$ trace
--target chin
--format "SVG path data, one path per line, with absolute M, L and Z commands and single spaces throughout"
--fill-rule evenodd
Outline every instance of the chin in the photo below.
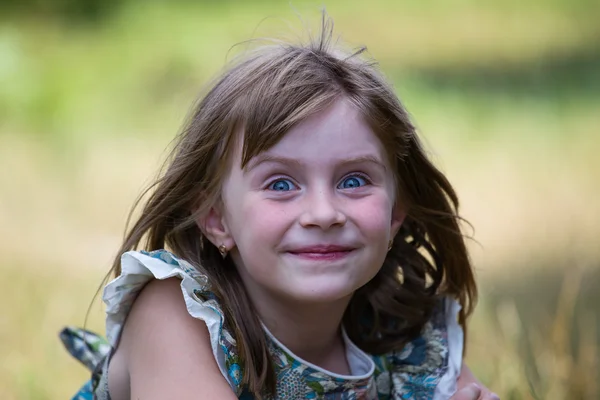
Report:
M 318 282 L 304 283 L 299 286 L 295 286 L 294 290 L 289 291 L 286 293 L 297 301 L 309 303 L 332 303 L 352 296 L 357 289 L 363 285 L 354 285 L 347 282 L 332 282 L 332 278 L 324 282 Z

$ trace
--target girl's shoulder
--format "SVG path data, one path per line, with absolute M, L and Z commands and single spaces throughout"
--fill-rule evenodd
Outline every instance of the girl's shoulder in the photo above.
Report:
M 150 251 L 130 251 L 121 256 L 121 274 L 104 287 L 103 300 L 106 306 L 106 340 L 100 352 L 90 355 L 90 351 L 78 354 L 74 349 L 79 348 L 89 348 L 86 336 L 81 329 L 69 328 L 61 333 L 61 338 L 71 353 L 82 362 L 81 354 L 85 355 L 86 365 L 93 373 L 91 385 L 98 399 L 111 399 L 108 395 L 108 366 L 113 353 L 120 341 L 125 323 L 143 289 L 152 281 L 154 286 L 159 281 L 171 280 L 171 292 L 174 284 L 172 278 L 178 278 L 180 290 L 188 314 L 195 319 L 203 321 L 207 328 L 210 339 L 210 345 L 215 360 L 221 373 L 236 394 L 240 392 L 240 366 L 236 363 L 237 357 L 236 344 L 223 313 L 221 304 L 212 290 L 208 278 L 190 263 L 165 250 Z M 159 303 L 150 301 L 150 305 Z

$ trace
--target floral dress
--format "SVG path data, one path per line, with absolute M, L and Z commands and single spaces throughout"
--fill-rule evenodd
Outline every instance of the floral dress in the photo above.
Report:
M 275 399 L 298 400 L 308 399 L 355 400 L 396 399 L 437 400 L 447 399 L 454 393 L 462 361 L 463 332 L 456 320 L 460 305 L 452 299 L 445 299 L 435 310 L 430 321 L 425 324 L 420 336 L 407 344 L 402 350 L 375 356 L 366 354 L 350 341 L 345 332 L 343 332 L 350 375 L 341 375 L 328 371 L 298 357 L 280 342 L 264 327 L 276 375 L 276 388 Z M 67 327 L 60 334 L 61 339 L 71 354 L 85 365 L 93 374 L 74 396 L 72 400 L 110 400 L 108 388 L 108 368 L 112 349 L 117 345 L 124 322 L 138 294 L 151 279 L 181 278 L 181 289 L 189 314 L 205 322 L 209 332 L 214 357 L 223 376 L 239 399 L 250 400 L 254 397 L 241 385 L 243 375 L 236 344 L 217 298 L 210 290 L 209 280 L 189 263 L 164 250 L 149 252 L 127 252 L 121 257 L 122 274 L 105 287 L 103 298 L 107 306 L 107 339 L 81 328 Z

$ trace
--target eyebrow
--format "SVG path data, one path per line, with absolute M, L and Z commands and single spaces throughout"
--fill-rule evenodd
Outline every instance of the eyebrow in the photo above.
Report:
M 271 155 L 269 154 L 260 154 L 249 162 L 244 169 L 244 172 L 248 172 L 264 163 L 276 163 L 292 167 L 301 167 L 305 164 L 296 159 Z M 344 159 L 338 161 L 343 165 L 354 164 L 369 163 L 374 164 L 386 171 L 388 170 L 387 166 L 378 158 L 372 155 L 365 155 Z

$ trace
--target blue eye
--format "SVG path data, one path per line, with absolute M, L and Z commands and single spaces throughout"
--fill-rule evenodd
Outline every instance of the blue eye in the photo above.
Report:
M 279 179 L 269 184 L 268 188 L 269 190 L 278 191 L 289 191 L 295 189 L 296 187 L 293 182 L 292 182 L 288 179 Z
M 347 177 L 342 181 L 338 187 L 338 188 L 345 189 L 351 189 L 363 186 L 367 184 L 367 180 L 364 178 L 358 175 L 353 175 Z

